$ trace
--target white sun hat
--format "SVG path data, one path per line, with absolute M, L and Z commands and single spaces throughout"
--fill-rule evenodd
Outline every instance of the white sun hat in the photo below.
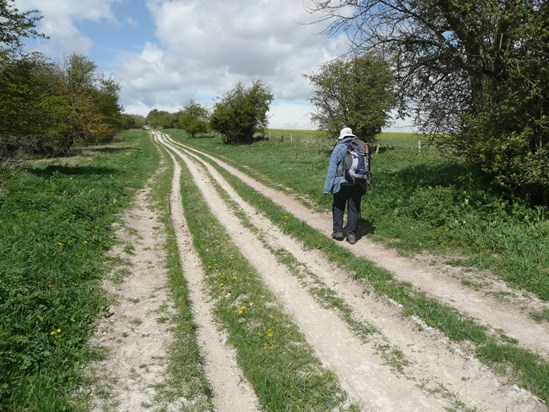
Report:
M 347 127 L 344 127 L 340 132 L 340 134 L 338 138 L 338 140 L 342 139 L 345 137 L 356 137 L 353 133 L 351 128 Z

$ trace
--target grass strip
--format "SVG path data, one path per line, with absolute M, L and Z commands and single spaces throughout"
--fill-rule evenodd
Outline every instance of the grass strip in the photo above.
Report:
M 448 305 L 443 304 L 421 292 L 417 291 L 409 284 L 395 280 L 390 272 L 377 267 L 365 259 L 357 257 L 299 219 L 287 218 L 289 213 L 251 187 L 242 184 L 240 180 L 224 170 L 214 162 L 204 158 L 224 176 L 241 197 L 260 210 L 285 232 L 303 241 L 308 248 L 322 250 L 330 260 L 354 273 L 356 278 L 368 282 L 379 293 L 387 296 L 402 305 L 406 315 L 419 317 L 429 325 L 441 331 L 454 341 L 469 341 L 475 343 L 478 358 L 498 372 L 506 371 L 505 376 L 527 389 L 547 402 L 549 401 L 549 363 L 542 358 L 515 345 L 502 342 L 500 337 L 490 335 L 485 328 Z
M 169 212 L 169 197 L 171 189 L 171 179 L 173 172 L 173 163 L 169 161 L 169 165 L 158 178 L 152 194 L 160 214 L 161 221 L 167 235 L 166 250 L 167 254 L 166 265 L 168 273 L 168 283 L 175 308 L 175 313 L 170 325 L 174 335 L 174 339 L 169 348 L 169 356 L 168 375 L 164 385 L 157 387 L 157 396 L 160 402 L 164 401 L 171 402 L 184 398 L 188 404 L 193 404 L 193 411 L 210 411 L 214 409 L 209 386 L 202 365 L 202 361 L 196 336 L 187 283 L 180 264 L 180 258 L 173 225 Z
M 158 155 L 144 131 L 132 131 L 121 134 L 113 144 L 95 149 L 88 155 L 30 163 L 25 168 L 11 168 L 0 164 L 0 323 L 0 405 L 10 411 L 70 410 L 75 408 L 73 394 L 82 382 L 80 367 L 96 357 L 86 344 L 93 330 L 95 321 L 107 304 L 100 282 L 109 272 L 106 253 L 114 241 L 112 224 L 120 219 L 119 215 L 129 204 L 136 189 L 140 188 L 156 167 Z
M 194 183 L 188 170 L 184 166 L 181 182 L 184 212 L 193 238 L 193 242 L 206 269 L 206 279 L 211 295 L 215 302 L 215 315 L 228 331 L 229 343 L 237 349 L 237 360 L 245 375 L 252 385 L 263 407 L 267 410 L 310 410 L 327 411 L 340 407 L 345 401 L 346 396 L 339 386 L 337 379 L 333 373 L 324 369 L 295 324 L 291 320 L 277 301 L 276 297 L 265 287 L 256 271 L 242 255 L 209 209 Z

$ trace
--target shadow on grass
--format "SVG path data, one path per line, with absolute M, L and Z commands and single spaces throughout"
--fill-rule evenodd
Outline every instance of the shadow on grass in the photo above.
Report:
M 117 146 L 119 147 L 111 146 L 89 146 L 91 147 L 86 147 L 81 149 L 81 152 L 90 151 L 104 153 L 110 154 L 111 153 L 117 153 L 128 150 L 129 146 Z
M 373 221 L 369 220 L 366 220 L 361 218 L 359 221 L 358 231 L 357 232 L 358 238 L 360 238 L 369 234 L 371 234 L 375 233 L 376 228 Z
M 490 184 L 490 177 L 482 173 L 478 168 L 468 167 L 456 162 L 442 164 L 436 165 L 421 164 L 404 168 L 398 171 L 382 172 L 376 176 L 380 179 L 392 181 L 391 190 L 398 186 L 398 190 L 402 191 L 402 194 L 409 194 L 420 188 L 445 187 L 450 187 L 471 192 L 476 192 L 480 191 L 494 195 L 501 195 L 502 191 Z
M 106 168 L 102 168 L 86 166 L 66 166 L 50 165 L 43 169 L 37 169 L 31 168 L 27 169 L 28 172 L 36 176 L 44 178 L 49 178 L 55 174 L 59 174 L 69 176 L 81 176 L 104 175 L 112 175 L 118 173 L 117 169 Z

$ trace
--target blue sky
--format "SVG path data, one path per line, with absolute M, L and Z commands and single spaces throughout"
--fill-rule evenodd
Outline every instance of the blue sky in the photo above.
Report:
M 49 36 L 49 40 L 31 40 L 27 42 L 28 48 L 38 49 L 56 61 L 62 61 L 63 56 L 76 52 L 90 57 L 106 75 L 111 76 L 121 85 L 120 101 L 126 112 L 145 115 L 153 108 L 175 112 L 192 99 L 209 108 L 239 81 L 247 85 L 256 80 L 262 80 L 272 88 L 275 98 L 270 111 L 270 128 L 315 128 L 310 119 L 311 107 L 308 100 L 313 90 L 303 75 L 318 71 L 321 65 L 347 52 L 347 43 L 344 35 L 328 37 L 320 34 L 324 26 L 309 23 L 315 18 L 306 12 L 307 0 L 42 0 L 16 0 L 15 4 L 21 10 L 39 9 L 43 17 L 38 26 L 39 30 Z M 407 124 L 400 121 L 387 130 L 402 130 Z

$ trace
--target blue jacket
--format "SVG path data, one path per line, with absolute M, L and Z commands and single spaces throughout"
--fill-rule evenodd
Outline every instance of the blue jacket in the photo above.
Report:
M 338 141 L 338 143 L 333 150 L 330 159 L 326 179 L 324 184 L 323 193 L 326 194 L 335 193 L 339 192 L 342 183 L 346 183 L 347 182 L 344 175 L 344 167 L 343 162 L 347 149 L 347 143 L 354 139 L 354 137 L 347 137 Z

